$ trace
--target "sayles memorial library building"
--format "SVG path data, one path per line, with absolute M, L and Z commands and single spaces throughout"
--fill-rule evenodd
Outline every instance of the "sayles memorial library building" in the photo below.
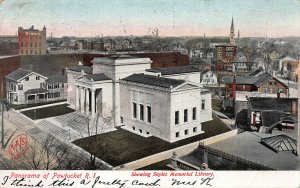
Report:
M 67 68 L 68 86 L 68 93 L 67 100 L 71 107 L 84 114 L 93 117 L 97 114 L 112 117 L 114 127 L 120 126 L 125 129 L 145 137 L 154 136 L 169 142 L 173 142 L 203 133 L 201 127 L 201 123 L 212 120 L 211 93 L 200 86 L 200 71 L 190 66 L 155 69 L 151 69 L 151 62 L 150 58 L 139 58 L 127 55 L 113 55 L 109 57 L 94 58 L 92 67 L 80 65 L 71 68 Z

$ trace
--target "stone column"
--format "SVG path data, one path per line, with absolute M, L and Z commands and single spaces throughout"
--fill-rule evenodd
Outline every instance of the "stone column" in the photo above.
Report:
M 80 108 L 82 109 L 80 109 L 82 114 L 83 112 L 84 114 L 84 99 L 85 101 L 84 94 L 84 89 L 82 86 L 80 89 L 80 101 L 81 99 L 80 103 L 81 101 Z
M 86 96 L 85 101 L 85 105 L 86 103 L 85 107 L 85 111 L 88 115 L 89 111 L 89 90 L 87 87 L 85 90 L 85 98 Z
M 92 93 L 91 98 L 92 96 L 91 104 L 92 102 L 91 106 L 92 104 L 92 109 L 91 107 L 92 112 L 92 116 L 95 116 L 95 90 L 92 89 L 91 91 Z
M 75 108 L 78 112 L 79 108 L 79 88 L 80 87 L 76 86 L 76 90 L 75 103 Z

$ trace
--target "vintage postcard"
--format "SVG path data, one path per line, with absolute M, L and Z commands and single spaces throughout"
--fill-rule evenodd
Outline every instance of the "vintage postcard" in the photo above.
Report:
M 256 0 L 250 1 L 234 0 L 67 0 L 0 0 L 0 148 L 0 187 L 116 187 L 120 188 L 141 187 L 300 187 L 300 157 L 298 117 L 299 97 L 298 88 L 300 69 L 300 0 Z

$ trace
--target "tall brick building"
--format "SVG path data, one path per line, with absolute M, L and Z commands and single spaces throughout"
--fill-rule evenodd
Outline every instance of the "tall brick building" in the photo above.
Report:
M 33 26 L 28 29 L 23 29 L 23 27 L 19 27 L 18 30 L 19 53 L 19 54 L 24 55 L 35 55 L 46 54 L 46 28 L 44 25 L 43 30 L 38 30 L 33 27 L 35 26 Z

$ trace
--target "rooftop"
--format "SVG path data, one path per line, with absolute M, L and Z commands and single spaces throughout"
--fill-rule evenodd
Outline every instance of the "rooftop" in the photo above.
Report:
M 17 69 L 9 74 L 5 76 L 5 78 L 10 79 L 16 81 L 26 76 L 31 73 L 32 73 L 32 71 L 20 68 Z
M 152 69 L 147 69 L 146 71 L 150 72 L 161 73 L 162 75 L 166 75 L 179 74 L 185 73 L 200 72 L 200 70 L 199 69 L 192 66 L 182 66 L 178 67 L 170 67 L 166 68 Z
M 278 170 L 300 170 L 300 159 L 296 155 L 289 151 L 281 152 L 276 153 L 268 148 L 264 145 L 259 142 L 266 138 L 270 138 L 274 136 L 282 135 L 283 134 L 273 134 L 273 135 L 261 133 L 251 132 L 244 132 L 235 136 L 215 143 L 210 145 L 209 146 L 215 149 L 238 156 L 245 159 L 259 163 Z M 278 136 L 277 139 L 280 140 Z
M 35 89 L 30 89 L 23 93 L 27 95 L 35 94 L 39 94 L 48 93 L 48 90 L 41 88 L 37 88 Z
M 51 76 L 45 81 L 49 84 L 62 83 L 67 83 L 67 76 Z
M 173 88 L 180 85 L 186 81 L 182 80 L 179 80 L 166 78 L 155 76 L 143 74 L 134 74 L 122 79 L 122 80 L 130 82 L 133 82 L 148 85 L 160 87 L 164 88 L 168 88 L 173 87 Z
M 280 111 L 289 112 L 291 111 L 292 101 L 294 101 L 297 99 L 293 98 L 278 98 L 260 97 L 250 97 L 249 100 L 249 106 L 251 110 L 260 110 L 258 111 L 267 110 L 276 110 Z
M 273 76 L 267 73 L 265 73 L 260 75 L 254 76 L 236 76 L 236 84 L 250 85 L 254 85 L 258 87 L 262 84 L 274 78 L 275 79 Z M 233 81 L 234 77 L 232 76 L 227 76 L 229 77 L 224 77 L 224 80 L 225 84 L 233 84 Z M 281 83 L 284 85 L 286 84 Z M 280 82 L 279 79 L 278 82 Z
M 112 80 L 104 74 L 102 73 L 98 74 L 89 74 L 84 76 L 85 78 L 91 81 L 97 81 Z
M 79 66 L 72 67 L 67 69 L 69 70 L 77 72 L 81 72 L 82 70 L 87 74 L 92 74 L 93 68 L 89 66 L 77 65 Z

